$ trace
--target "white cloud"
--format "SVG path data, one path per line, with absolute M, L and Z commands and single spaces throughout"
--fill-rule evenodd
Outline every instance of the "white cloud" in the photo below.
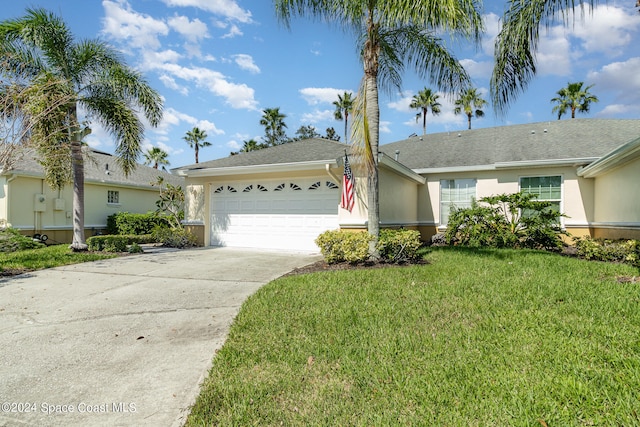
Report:
M 487 55 L 492 56 L 494 55 L 495 44 L 495 40 L 501 29 L 500 18 L 499 16 L 493 13 L 488 14 L 483 16 L 485 27 L 485 32 L 481 43 L 483 52 Z
M 313 124 L 330 121 L 335 121 L 334 114 L 334 110 L 320 110 L 316 109 L 309 113 L 303 114 L 301 118 L 301 123 L 306 125 L 307 124 Z
M 387 107 L 402 113 L 411 113 L 415 111 L 409 107 L 412 101 L 414 94 L 412 91 L 406 91 L 401 94 L 400 99 L 387 103 Z
M 207 120 L 198 120 L 195 124 L 195 126 L 205 131 L 209 134 L 221 135 L 225 133 L 223 130 L 219 130 L 214 123 Z
M 163 64 L 168 63 L 177 63 L 183 56 L 173 50 L 155 51 L 146 50 L 141 53 L 141 62 L 143 70 L 146 70 L 158 68 Z
M 392 132 L 389 126 L 390 126 L 391 122 L 387 121 L 380 121 L 379 125 L 379 129 L 381 133 L 385 133 L 389 134 L 392 133 Z
M 243 34 L 243 33 L 238 26 L 232 24 L 228 32 L 221 37 L 221 38 L 225 39 L 227 38 L 231 38 L 244 35 Z
M 245 54 L 238 54 L 233 56 L 236 63 L 241 69 L 248 71 L 254 74 L 259 74 L 261 71 L 259 67 L 255 64 L 253 59 L 251 55 Z
M 242 9 L 235 0 L 161 0 L 170 7 L 193 7 L 213 13 L 224 17 L 228 19 L 235 20 L 244 23 L 248 23 L 252 22 L 250 11 Z
M 640 27 L 640 18 L 636 11 L 627 11 L 621 8 L 602 5 L 595 7 L 592 14 L 587 13 L 584 20 L 578 17 L 575 27 L 571 33 L 582 41 L 582 46 L 584 50 L 590 53 L 597 52 L 605 53 L 609 56 L 614 56 L 618 55 L 622 52 L 622 48 L 630 44 L 633 40 L 632 33 L 637 31 Z
M 188 95 L 189 91 L 188 87 L 177 84 L 177 83 L 174 78 L 165 74 L 161 75 L 160 74 L 159 80 L 168 88 L 176 91 L 180 93 L 185 96 Z
M 636 105 L 640 105 L 640 73 L 637 72 L 640 68 L 640 57 L 635 57 L 623 62 L 615 62 L 604 66 L 598 71 L 593 71 L 587 74 L 587 82 L 596 86 L 591 90 L 595 95 L 600 90 L 610 91 L 614 93 L 617 100 L 625 104 Z
M 572 63 L 571 56 L 571 44 L 567 36 L 563 27 L 560 26 L 549 29 L 549 33 L 541 35 L 538 52 L 536 56 L 536 67 L 538 76 L 549 75 L 567 76 L 571 74 L 571 67 Z
M 161 45 L 158 37 L 167 35 L 170 29 L 165 23 L 150 16 L 133 11 L 127 1 L 123 0 L 119 1 L 103 0 L 102 4 L 105 11 L 105 18 L 103 18 L 103 32 L 115 39 L 121 41 L 127 41 L 132 47 L 148 49 L 158 49 Z
M 492 73 L 493 69 L 493 62 L 489 61 L 482 61 L 478 62 L 474 60 L 470 59 L 463 59 L 459 61 L 472 78 L 485 79 L 490 77 Z
M 223 74 L 216 71 L 201 67 L 193 67 L 189 68 L 181 66 L 177 64 L 163 64 L 160 69 L 174 77 L 190 82 L 194 82 L 198 87 L 205 88 L 215 95 L 223 97 L 231 107 L 239 109 L 257 110 L 257 102 L 254 98 L 254 89 L 244 84 L 238 84 L 229 82 Z
M 200 120 L 188 114 L 179 111 L 173 108 L 167 108 L 164 112 L 162 121 L 155 132 L 161 135 L 166 135 L 175 127 L 187 125 L 188 128 L 197 127 L 205 131 L 210 135 L 221 135 L 225 133 L 223 130 L 218 129 L 214 123 L 207 120 Z
M 300 89 L 299 92 L 305 101 L 310 105 L 316 105 L 322 103 L 331 103 L 338 100 L 338 95 L 342 95 L 345 92 L 350 92 L 353 97 L 353 92 L 350 90 L 330 88 L 315 88 L 311 87 Z
M 187 16 L 174 16 L 168 20 L 168 24 L 172 29 L 180 34 L 191 43 L 198 43 L 201 39 L 209 37 L 208 29 L 205 23 L 196 18 L 192 22 Z
M 226 143 L 226 146 L 232 150 L 236 151 L 242 148 L 243 144 L 235 140 L 231 140 Z

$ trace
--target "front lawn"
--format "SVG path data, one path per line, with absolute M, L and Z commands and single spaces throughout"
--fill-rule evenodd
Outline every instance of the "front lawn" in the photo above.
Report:
M 625 265 L 590 262 L 542 252 L 445 248 L 427 254 L 430 265 L 381 269 L 326 272 L 280 278 L 262 288 L 244 304 L 203 386 L 186 425 L 242 425 L 331 426 L 338 425 L 537 426 L 640 425 L 640 283 L 628 279 L 639 274 L 638 269 Z
M 55 245 L 37 249 L 24 250 L 8 253 L 4 252 L 0 252 L 0 276 L 5 275 L 12 275 L 42 269 L 103 259 L 116 257 L 117 254 L 82 252 L 74 252 L 69 249 L 67 245 Z

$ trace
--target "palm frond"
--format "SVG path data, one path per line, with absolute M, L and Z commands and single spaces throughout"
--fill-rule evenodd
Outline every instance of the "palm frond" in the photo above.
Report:
M 372 148 L 369 124 L 366 112 L 367 110 L 366 79 L 363 78 L 353 104 L 351 134 L 351 154 L 354 158 L 354 169 L 358 170 L 359 174 L 368 176 L 373 169 L 377 167 Z
M 576 6 L 580 6 L 583 13 L 585 4 L 591 11 L 598 2 L 597 0 L 510 0 L 504 16 L 502 28 L 496 39 L 495 46 L 495 65 L 490 82 L 492 102 L 496 111 L 499 115 L 504 115 L 517 96 L 525 91 L 536 72 L 536 61 L 535 56 L 538 46 L 541 26 L 548 28 L 557 18 L 567 25 L 574 16 L 573 12 Z

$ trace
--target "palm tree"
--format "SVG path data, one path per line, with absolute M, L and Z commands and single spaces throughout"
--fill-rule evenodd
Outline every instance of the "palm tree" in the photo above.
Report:
M 192 130 L 186 132 L 186 134 L 183 138 L 195 152 L 195 164 L 199 163 L 199 149 L 203 147 L 211 146 L 211 142 L 205 141 L 208 136 L 206 132 L 202 130 L 195 126 Z
M 540 28 L 552 26 L 558 18 L 568 26 L 578 13 L 569 13 L 579 7 L 582 10 L 586 4 L 591 11 L 598 0 L 552 0 L 532 1 L 508 0 L 506 11 L 502 19 L 502 28 L 496 39 L 495 46 L 495 64 L 491 79 L 491 93 L 492 103 L 496 111 L 501 114 L 505 114 L 509 106 L 519 94 L 525 90 L 536 72 L 536 54 L 539 43 Z
M 73 183 L 73 240 L 70 248 L 77 250 L 87 250 L 84 232 L 84 177 L 83 138 L 90 133 L 89 122 L 79 122 L 78 108 L 82 108 L 88 113 L 87 117 L 100 123 L 116 140 L 116 156 L 123 171 L 128 174 L 135 168 L 141 149 L 145 129 L 136 112 L 138 106 L 152 126 L 156 126 L 162 117 L 162 100 L 158 93 L 152 89 L 141 75 L 127 66 L 122 60 L 120 54 L 101 40 L 84 40 L 77 42 L 63 20 L 55 15 L 43 9 L 27 9 L 25 17 L 0 21 L 0 55 L 10 58 L 15 67 L 10 70 L 28 83 L 40 79 L 55 78 L 62 82 L 49 92 L 52 97 L 72 95 L 71 100 L 58 110 L 57 118 L 65 124 L 64 131 L 50 132 L 45 129 L 55 124 L 50 120 L 43 120 L 34 127 L 33 139 L 41 156 L 46 171 L 70 169 Z M 48 178 L 54 177 L 49 183 L 60 189 L 65 183 L 58 180 L 64 173 L 47 174 Z
M 250 139 L 249 141 L 243 141 L 243 146 L 239 152 L 249 152 L 259 150 L 267 147 L 265 144 L 259 143 L 254 139 Z
M 351 93 L 345 91 L 343 95 L 338 94 L 338 100 L 333 102 L 333 104 L 336 108 L 334 114 L 335 119 L 341 121 L 344 119 L 344 130 L 345 144 L 348 144 L 348 119 L 349 115 L 353 108 L 354 100 Z
M 417 109 L 421 111 L 415 116 L 417 121 L 422 115 L 423 123 L 423 135 L 426 135 L 426 116 L 430 107 L 433 115 L 438 115 L 441 111 L 441 104 L 437 101 L 440 96 L 431 90 L 425 87 L 424 89 L 418 92 L 418 94 L 413 96 L 412 101 L 409 107 L 413 109 Z
M 436 2 L 428 0 L 414 0 L 410 2 L 403 0 L 275 0 L 276 13 L 283 22 L 288 25 L 292 16 L 308 15 L 329 22 L 335 22 L 347 31 L 355 33 L 364 69 L 364 76 L 357 95 L 352 128 L 352 144 L 360 144 L 363 162 L 367 172 L 368 232 L 373 236 L 368 249 L 372 258 L 378 258 L 376 246 L 379 234 L 378 172 L 379 116 L 378 90 L 380 85 L 383 89 L 400 88 L 402 74 L 407 63 L 417 70 L 419 77 L 428 78 L 446 92 L 457 92 L 470 85 L 469 77 L 461 65 L 435 34 L 441 30 L 472 39 L 478 44 L 482 28 L 482 19 L 475 0 L 452 0 L 445 2 Z
M 168 153 L 158 147 L 153 147 L 147 151 L 144 155 L 145 160 L 144 165 L 153 165 L 153 169 L 158 169 L 159 165 L 166 166 L 171 163 L 167 160 Z
M 594 102 L 598 102 L 598 98 L 589 92 L 589 89 L 595 85 L 588 86 L 583 88 L 583 82 L 578 82 L 574 83 L 568 83 L 568 86 L 557 91 L 558 96 L 551 99 L 551 101 L 559 104 L 553 107 L 552 112 L 557 113 L 558 120 L 560 120 L 562 115 L 564 115 L 568 109 L 571 111 L 571 119 L 575 118 L 576 111 L 583 113 L 589 112 L 590 104 Z
M 468 129 L 471 129 L 471 121 L 472 117 L 483 117 L 484 113 L 481 109 L 488 103 L 478 93 L 476 88 L 469 88 L 461 94 L 459 98 L 455 102 L 454 114 L 459 114 L 464 113 L 468 119 Z
M 266 144 L 269 146 L 279 145 L 285 141 L 285 134 L 284 130 L 287 126 L 284 121 L 286 115 L 281 113 L 278 106 L 275 108 L 265 108 L 259 124 L 265 127 L 265 134 Z

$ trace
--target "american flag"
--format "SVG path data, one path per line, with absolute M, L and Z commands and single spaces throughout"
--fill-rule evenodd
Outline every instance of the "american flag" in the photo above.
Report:
M 349 161 L 347 156 L 345 152 L 344 172 L 343 177 L 341 201 L 340 207 L 349 211 L 350 213 L 352 210 L 354 205 L 355 195 L 354 196 L 355 188 L 355 182 L 349 162 Z

